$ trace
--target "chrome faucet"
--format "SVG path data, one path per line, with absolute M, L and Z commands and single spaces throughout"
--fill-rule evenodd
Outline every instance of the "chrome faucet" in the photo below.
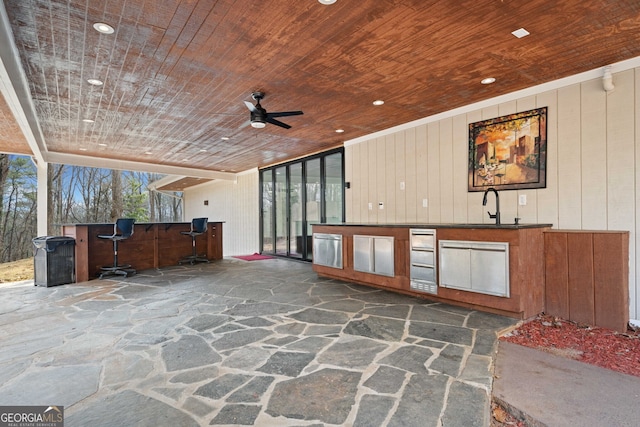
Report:
M 489 218 L 497 220 L 496 221 L 496 225 L 500 225 L 500 213 L 499 196 L 498 191 L 494 188 L 492 187 L 485 190 L 482 204 L 486 207 L 488 194 L 491 190 L 495 195 L 496 201 L 496 213 L 492 215 L 488 210 Z

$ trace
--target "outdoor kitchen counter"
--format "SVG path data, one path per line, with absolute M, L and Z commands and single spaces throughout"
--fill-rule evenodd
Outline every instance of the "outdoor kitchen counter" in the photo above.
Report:
M 190 222 L 164 222 L 162 223 L 135 223 L 134 232 L 130 238 L 120 241 L 118 253 L 119 264 L 130 264 L 133 269 L 140 270 L 176 265 L 180 259 L 191 254 L 192 248 L 191 236 L 182 235 L 181 232 L 190 230 Z M 62 226 L 62 235 L 76 238 L 75 257 L 76 282 L 82 282 L 95 278 L 101 267 L 113 265 L 113 244 L 111 240 L 101 239 L 97 235 L 113 235 L 113 224 L 72 224 Z M 209 260 L 222 259 L 222 222 L 208 222 L 207 232 L 196 237 L 196 246 L 198 254 L 204 254 Z
M 313 226 L 340 227 L 346 227 L 355 226 L 359 227 L 388 228 L 408 228 L 431 229 L 446 228 L 477 229 L 515 229 L 538 228 L 551 228 L 553 224 L 534 224 L 530 223 L 506 224 L 501 224 L 497 225 L 492 223 L 439 223 L 435 224 L 421 223 L 398 223 L 390 224 L 356 223 L 335 223 L 331 224 L 313 224 Z
M 552 224 L 506 224 L 502 225 L 488 224 L 392 224 L 343 223 L 339 224 L 313 224 L 313 233 L 342 236 L 341 268 L 327 266 L 314 263 L 313 268 L 318 275 L 413 295 L 436 301 L 473 308 L 517 318 L 526 319 L 544 311 L 545 278 L 544 273 L 544 242 L 543 231 L 551 229 Z M 439 286 L 440 280 L 440 266 L 438 245 L 441 240 L 461 241 L 482 243 L 495 242 L 508 243 L 508 296 L 499 296 L 467 290 Z M 411 255 L 410 229 L 435 230 L 434 253 L 434 265 L 436 274 L 434 292 L 419 291 L 411 287 Z M 393 275 L 374 274 L 354 269 L 354 236 L 385 237 L 393 237 Z

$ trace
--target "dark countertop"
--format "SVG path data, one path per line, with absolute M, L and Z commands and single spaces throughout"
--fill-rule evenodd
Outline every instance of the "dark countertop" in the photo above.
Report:
M 168 224 L 187 224 L 187 225 L 191 224 L 191 221 L 166 221 L 164 222 L 135 222 L 134 226 L 135 225 L 150 225 L 163 224 L 161 225 Z M 113 226 L 115 222 L 107 223 L 78 223 L 60 224 L 63 226 L 102 226 L 106 225 Z M 219 221 L 209 220 L 208 223 L 225 223 L 225 221 Z
M 448 228 L 471 229 L 516 229 L 553 227 L 553 224 L 529 224 L 525 223 L 515 224 L 502 224 L 498 225 L 489 223 L 485 224 L 473 223 L 443 223 L 439 224 L 423 223 L 414 224 L 406 223 L 383 224 L 379 223 L 335 223 L 331 224 L 325 223 L 317 223 L 311 225 L 326 226 L 333 226 L 374 227 L 397 228 L 418 228 L 427 229 Z

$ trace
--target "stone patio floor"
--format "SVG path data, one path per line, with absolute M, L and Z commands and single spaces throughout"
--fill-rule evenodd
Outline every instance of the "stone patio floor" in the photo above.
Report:
M 309 264 L 281 259 L 248 262 L 227 258 L 212 263 L 143 271 L 132 277 L 48 287 L 34 287 L 32 281 L 0 285 L 0 405 L 64 405 L 65 426 L 365 426 L 489 426 L 495 334 L 517 322 L 512 319 L 316 276 Z

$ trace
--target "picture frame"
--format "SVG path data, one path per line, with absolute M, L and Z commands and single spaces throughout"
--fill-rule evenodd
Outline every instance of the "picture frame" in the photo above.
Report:
M 475 192 L 484 191 L 488 188 L 494 188 L 498 190 L 512 190 L 546 188 L 547 121 L 547 107 L 535 109 L 476 122 L 469 124 L 469 141 L 468 192 Z

